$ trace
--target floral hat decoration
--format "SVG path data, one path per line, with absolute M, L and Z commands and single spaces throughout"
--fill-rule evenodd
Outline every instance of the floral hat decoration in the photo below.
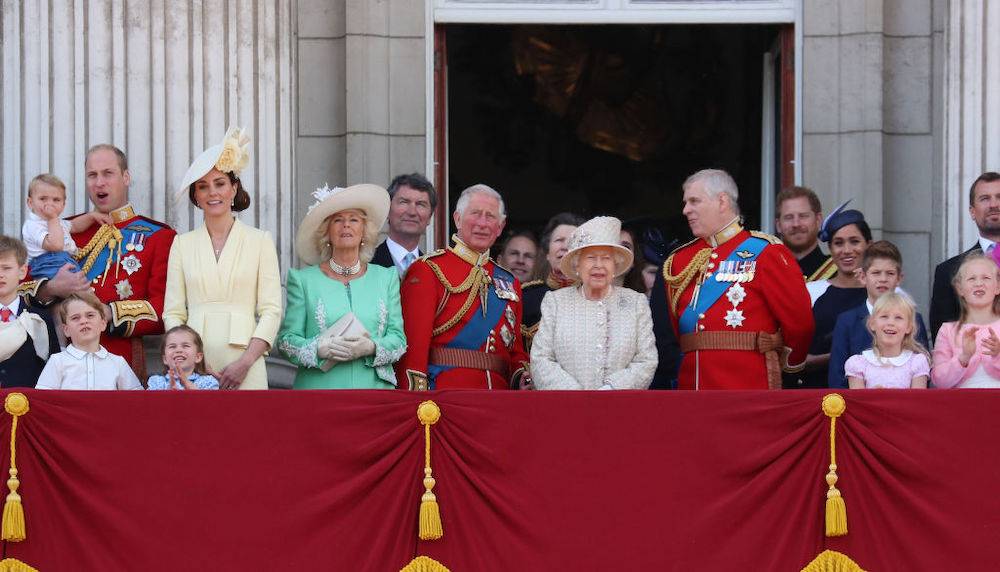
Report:
M 313 191 L 312 196 L 317 200 L 308 209 L 307 213 L 299 227 L 296 239 L 296 250 L 300 259 L 305 263 L 311 265 L 322 261 L 323 255 L 316 238 L 330 216 L 338 212 L 349 209 L 356 209 L 364 212 L 369 222 L 379 229 L 383 226 L 387 218 L 390 206 L 390 199 L 386 190 L 378 185 L 370 184 L 356 184 L 346 188 L 338 187 L 330 188 L 327 184 Z
M 189 187 L 213 169 L 239 176 L 240 172 L 248 166 L 250 162 L 249 144 L 251 140 L 244 129 L 235 127 L 230 127 L 221 143 L 208 148 L 195 158 L 185 174 L 175 196 L 176 202 L 180 202 L 188 195 Z

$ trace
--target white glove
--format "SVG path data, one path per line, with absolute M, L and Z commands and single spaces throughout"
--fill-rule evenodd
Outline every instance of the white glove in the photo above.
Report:
M 333 336 L 328 336 L 317 341 L 317 354 L 320 359 L 333 359 L 333 343 L 336 338 Z
M 334 338 L 330 341 L 331 359 L 338 361 L 351 361 L 375 353 L 375 344 L 368 336 L 351 336 L 349 337 L 339 336 Z

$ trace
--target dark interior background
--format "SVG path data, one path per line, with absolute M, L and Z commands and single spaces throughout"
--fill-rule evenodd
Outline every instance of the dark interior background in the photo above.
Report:
M 668 238 L 685 239 L 690 235 L 681 213 L 681 184 L 689 174 L 706 167 L 729 170 L 739 184 L 741 208 L 750 226 L 758 227 L 760 216 L 761 117 L 763 57 L 779 34 L 777 26 L 757 25 L 558 26 L 510 25 L 452 25 L 445 28 L 448 65 L 448 99 L 449 191 L 452 208 L 461 190 L 474 183 L 483 182 L 503 193 L 508 209 L 508 229 L 527 228 L 539 231 L 551 215 L 566 209 L 588 217 L 607 213 L 638 225 L 658 226 Z

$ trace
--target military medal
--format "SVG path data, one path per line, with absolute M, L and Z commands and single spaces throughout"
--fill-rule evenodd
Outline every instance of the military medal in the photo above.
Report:
M 740 283 L 734 283 L 727 291 L 726 296 L 735 309 L 746 297 L 746 292 Z
M 137 234 L 133 233 L 130 237 L 128 244 L 126 244 L 125 249 L 126 251 L 131 252 L 135 249 L 135 245 Z
M 131 285 L 128 280 L 129 279 L 125 279 L 115 284 L 116 291 L 119 299 L 122 300 L 130 298 L 134 293 Z
M 128 275 L 130 276 L 137 271 L 142 267 L 141 263 L 137 257 L 133 254 L 129 254 L 120 260 L 121 267 L 125 270 Z
M 134 248 L 135 251 L 140 252 L 144 250 L 144 243 L 146 238 L 146 234 L 137 233 L 138 238 Z
M 505 309 L 505 316 L 511 327 L 514 327 L 516 324 L 516 317 L 514 312 L 510 305 L 507 305 Z
M 742 311 L 734 308 L 729 310 L 728 310 L 725 317 L 726 325 L 734 329 L 738 327 L 742 326 L 743 322 L 745 318 Z
M 511 347 L 513 340 L 513 334 L 510 328 L 508 328 L 507 324 L 503 324 L 500 330 L 500 336 L 504 344 L 507 348 Z

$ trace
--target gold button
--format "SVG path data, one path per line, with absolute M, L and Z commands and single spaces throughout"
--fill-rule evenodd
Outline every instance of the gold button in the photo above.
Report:
M 705 326 L 701 324 L 699 324 L 699 330 L 704 330 L 705 328 Z
M 716 259 L 718 258 L 718 254 L 714 252 L 711 253 L 711 257 L 712 259 Z
M 710 270 L 714 269 L 715 266 L 714 263 L 709 263 L 707 267 Z
M 705 319 L 705 315 L 706 314 L 703 313 L 699 314 L 699 319 Z

